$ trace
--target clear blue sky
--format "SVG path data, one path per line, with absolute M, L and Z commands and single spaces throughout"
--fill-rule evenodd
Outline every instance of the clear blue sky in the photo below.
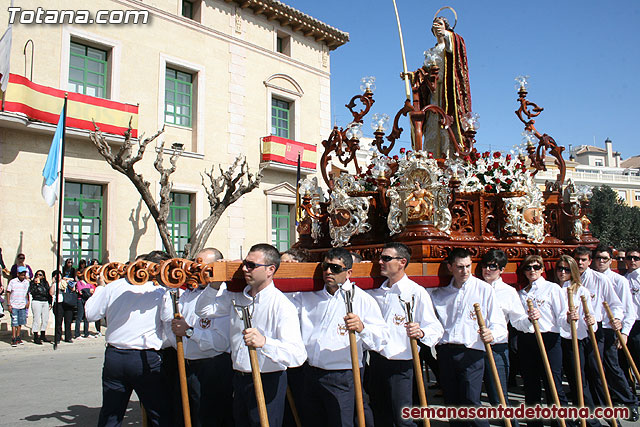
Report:
M 634 102 L 640 101 L 640 0 L 594 1 L 559 0 L 509 1 L 448 0 L 444 2 L 397 0 L 402 26 L 409 70 L 416 70 L 423 62 L 423 51 L 436 44 L 429 28 L 435 11 L 442 6 L 452 6 L 458 13 L 456 32 L 465 38 L 468 54 L 473 111 L 480 114 L 480 128 L 477 135 L 477 150 L 506 150 L 521 142 L 522 125 L 515 115 L 517 95 L 514 78 L 522 73 L 530 76 L 529 99 L 545 109 L 536 122 L 537 129 L 554 137 L 563 146 L 588 144 L 603 147 L 606 137 L 612 138 L 614 150 L 621 152 L 623 159 L 640 154 L 639 136 L 636 128 L 640 121 L 640 109 Z M 396 23 L 392 0 L 284 0 L 290 5 L 328 24 L 350 33 L 350 42 L 331 53 L 332 117 L 341 126 L 347 125 L 351 116 L 343 106 L 351 97 L 359 92 L 360 78 L 368 74 L 376 77 L 375 104 L 363 127 L 366 136 L 371 136 L 370 117 L 375 112 L 384 112 L 393 117 L 405 99 L 403 83 L 399 77 L 402 67 Z M 406 122 L 401 144 L 407 148 L 410 144 Z

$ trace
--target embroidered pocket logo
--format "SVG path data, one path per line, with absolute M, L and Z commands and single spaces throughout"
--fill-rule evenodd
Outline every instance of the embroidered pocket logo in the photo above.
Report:
M 393 320 L 394 324 L 398 326 L 404 324 L 405 322 L 406 317 L 405 316 L 396 314 L 395 316 L 394 314 Z
M 348 332 L 348 328 L 347 330 L 346 324 L 338 324 L 337 331 L 338 334 L 342 336 L 346 335 Z
M 211 319 L 200 318 L 199 322 L 200 326 L 202 329 L 206 329 L 210 327 L 211 323 Z

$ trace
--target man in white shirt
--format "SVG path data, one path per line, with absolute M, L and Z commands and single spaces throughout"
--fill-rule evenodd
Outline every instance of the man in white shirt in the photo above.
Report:
M 462 248 L 453 248 L 447 259 L 447 266 L 452 278 L 448 286 L 434 289 L 431 294 L 436 313 L 444 328 L 444 334 L 437 348 L 437 357 L 440 368 L 440 378 L 445 404 L 449 406 L 481 406 L 480 397 L 483 379 L 485 343 L 499 342 L 507 338 L 507 329 L 504 317 L 495 300 L 495 292 L 489 284 L 474 277 L 471 273 L 472 262 L 470 252 Z M 463 426 L 469 425 L 480 426 L 489 426 L 488 420 L 475 419 L 466 422 L 450 420 L 450 425 Z M 475 303 L 479 304 L 487 326 L 479 330 L 474 307 Z
M 493 287 L 496 295 L 496 302 L 502 311 L 506 322 L 516 330 L 523 332 L 533 332 L 533 326 L 519 299 L 517 292 L 514 287 L 505 283 L 501 276 L 508 262 L 508 258 L 504 251 L 497 249 L 492 249 L 483 256 L 481 263 L 482 278 Z M 505 398 L 508 403 L 507 388 L 507 383 L 509 372 L 509 337 L 505 337 L 503 340 L 492 343 L 492 350 L 501 385 Z M 485 354 L 485 363 L 484 382 L 489 401 L 493 406 L 500 403 L 498 392 L 491 373 L 488 359 Z M 520 425 L 515 418 L 512 422 L 513 427 Z
M 369 384 L 369 395 L 376 425 L 393 426 L 415 426 L 413 420 L 403 419 L 401 415 L 402 407 L 412 407 L 412 389 L 414 376 L 410 338 L 414 338 L 426 346 L 433 347 L 440 339 L 444 331 L 435 314 L 429 293 L 424 288 L 408 278 L 405 271 L 411 257 L 411 249 L 402 243 L 392 242 L 384 245 L 379 262 L 381 274 L 388 278 L 379 288 L 366 291 L 378 302 L 389 331 L 389 340 L 386 346 L 379 352 L 370 351 Z M 411 304 L 413 321 L 408 323 L 405 302 Z
M 224 426 L 231 425 L 233 421 L 232 409 L 233 405 L 232 390 L 233 373 L 229 345 L 229 316 L 212 319 L 202 319 L 195 314 L 195 307 L 197 300 L 204 290 L 204 286 L 193 289 L 188 289 L 182 292 L 179 299 L 179 310 L 182 317 L 171 320 L 171 330 L 168 334 L 174 347 L 176 345 L 174 335 L 182 337 L 191 414 L 192 426 Z M 222 253 L 214 248 L 206 248 L 199 252 L 194 259 L 200 258 L 205 265 L 223 259 Z M 181 422 L 183 418 L 181 405 L 175 405 L 177 419 Z
M 604 352 L 602 360 L 611 397 L 614 404 L 622 404 L 630 408 L 630 421 L 638 421 L 638 401 L 629 387 L 619 362 L 617 338 L 614 330 L 606 327 L 603 331 L 604 339 Z M 626 344 L 630 332 L 636 319 L 636 311 L 633 305 L 629 283 L 627 279 L 610 269 L 613 258 L 613 251 L 605 245 L 600 244 L 593 252 L 593 265 L 595 270 L 607 276 L 610 280 L 616 294 L 619 298 L 623 307 L 623 315 L 621 333 Z
M 604 330 L 614 328 L 620 330 L 622 326 L 620 319 L 623 319 L 623 307 L 619 298 L 616 294 L 611 280 L 605 275 L 590 268 L 592 261 L 592 250 L 584 246 L 580 246 L 574 250 L 574 255 L 581 277 L 582 284 L 590 292 L 594 311 L 593 315 L 598 324 L 598 328 L 595 333 L 601 358 L 605 353 L 605 334 Z M 585 371 L 596 406 L 603 406 L 607 404 L 600 378 L 598 365 L 592 348 L 587 347 L 585 353 Z M 609 305 L 614 317 L 614 324 L 612 325 L 602 303 L 606 300 Z M 611 345 L 615 345 L 615 339 L 613 339 Z
M 355 331 L 357 340 L 357 352 L 361 369 L 363 349 L 381 352 L 387 343 L 388 331 L 378 305 L 372 297 L 349 281 L 352 271 L 352 255 L 344 248 L 333 248 L 326 253 L 322 265 L 325 287 L 321 291 L 311 292 L 298 292 L 291 297 L 298 310 L 302 332 L 302 336 L 308 355 L 308 368 L 305 376 L 304 391 L 305 401 L 301 420 L 305 426 L 353 426 L 354 420 L 355 396 L 349 338 L 349 331 Z M 347 314 L 345 302 L 345 291 L 353 291 L 352 312 Z
M 625 277 L 629 280 L 630 289 L 633 303 L 636 312 L 636 320 L 629 334 L 627 345 L 636 366 L 640 368 L 640 248 L 636 246 L 626 249 L 625 262 L 627 273 Z M 629 365 L 625 357 L 622 369 L 629 370 Z
M 248 346 L 256 348 L 270 426 L 278 426 L 282 424 L 287 381 L 286 371 L 288 367 L 300 366 L 306 360 L 306 354 L 300 333 L 299 321 L 295 307 L 281 291 L 277 289 L 273 283 L 273 277 L 280 264 L 280 255 L 276 248 L 267 244 L 257 244 L 252 247 L 243 262 L 242 268 L 247 285 L 242 292 L 231 292 L 227 289 L 218 294 L 220 283 L 212 283 L 199 297 L 196 304 L 196 314 L 205 319 L 217 317 L 230 316 L 230 338 L 231 354 L 234 371 L 233 386 L 234 393 L 233 410 L 236 426 L 260 426 L 259 416 L 252 377 Z M 251 319 L 252 328 L 245 328 L 240 306 L 247 306 Z
M 170 298 L 164 287 L 150 282 L 137 286 L 131 284 L 123 277 L 105 286 L 98 286 L 95 292 L 86 302 L 85 313 L 89 321 L 96 321 L 107 316 L 109 323 L 105 337 L 107 345 L 102 376 L 103 394 L 103 402 L 98 421 L 98 426 L 121 426 L 131 393 L 135 391 L 146 411 L 150 426 L 172 426 L 170 410 L 172 403 L 166 391 L 169 385 L 162 370 L 162 355 L 160 351 L 163 347 L 164 337 L 163 322 L 169 322 L 173 316 Z M 148 261 L 158 263 L 170 258 L 165 252 L 153 251 L 142 258 Z

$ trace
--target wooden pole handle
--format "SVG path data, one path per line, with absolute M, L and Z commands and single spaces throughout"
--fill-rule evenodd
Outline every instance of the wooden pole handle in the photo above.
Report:
M 495 362 L 492 349 L 490 343 L 484 343 L 486 355 L 489 361 L 489 366 L 490 364 L 492 378 L 497 390 L 500 403 L 503 408 L 507 408 L 507 404 L 499 377 L 499 374 Z M 485 323 L 479 303 L 475 303 L 474 306 L 477 322 L 481 329 L 486 327 Z M 506 427 L 511 427 L 511 420 L 505 417 L 503 420 Z
M 414 370 L 414 375 L 416 380 L 416 384 L 418 391 L 420 405 L 425 408 L 428 406 L 424 382 L 422 373 L 422 369 L 417 342 L 416 338 L 410 338 L 410 343 L 411 347 Z M 424 418 L 423 422 L 425 427 L 430 427 L 430 421 L 428 418 Z
M 613 407 L 604 371 L 600 354 L 597 343 L 597 340 L 594 332 L 592 326 L 587 323 L 588 330 L 590 339 L 592 344 L 594 355 L 596 359 L 598 369 L 605 397 L 605 402 L 609 408 Z M 583 309 L 585 316 L 589 316 L 590 312 L 588 306 L 586 297 L 583 295 L 581 298 Z M 615 418 L 611 418 L 610 420 L 613 427 L 617 427 L 617 423 Z
M 176 346 L 178 370 L 181 396 L 183 413 L 183 416 L 185 427 L 191 427 L 190 405 L 189 398 L 185 364 L 184 349 L 182 338 L 182 336 L 176 336 Z M 181 317 L 179 310 L 178 296 L 177 291 L 172 291 L 171 294 L 174 316 L 175 319 L 180 319 Z
M 255 347 L 248 346 L 249 355 L 255 394 L 257 403 L 260 422 L 261 427 L 269 427 L 268 415 L 266 405 L 261 378 L 257 352 Z
M 629 363 L 636 378 L 637 382 L 640 382 L 640 373 L 637 366 L 634 361 L 627 346 L 622 337 L 621 331 L 615 329 L 615 331 L 624 353 Z M 614 317 L 608 304 L 606 301 L 603 301 L 603 305 L 612 325 L 615 318 Z
M 576 325 L 576 321 L 572 319 L 570 323 L 571 328 L 571 332 L 574 367 L 574 373 L 576 384 L 576 391 L 579 408 L 584 407 L 584 400 L 582 378 L 580 360 Z M 573 294 L 571 290 L 571 286 L 567 287 L 568 305 L 569 309 L 573 310 L 575 306 L 574 305 Z M 581 426 L 586 427 L 586 421 L 583 417 L 581 420 Z
M 547 380 L 552 398 L 557 408 L 561 407 L 556 386 L 554 380 L 544 343 L 537 320 L 531 320 L 534 327 L 534 331 L 541 355 L 541 357 L 547 378 Z M 531 299 L 527 299 L 528 310 L 533 309 L 533 304 Z M 558 421 L 561 426 L 566 427 L 565 419 L 559 418 Z
M 365 419 L 363 398 L 363 394 L 361 385 L 361 381 L 359 361 L 355 331 L 349 330 L 349 338 L 352 367 L 354 386 L 356 410 L 357 414 L 358 423 L 360 427 L 365 427 Z

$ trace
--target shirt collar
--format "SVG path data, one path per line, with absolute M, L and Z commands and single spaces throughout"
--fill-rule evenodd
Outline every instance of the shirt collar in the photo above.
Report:
M 253 297 L 248 293 L 251 288 L 249 284 L 243 289 L 243 294 L 247 299 L 251 300 L 255 303 L 259 303 L 262 298 L 268 298 L 271 293 L 275 290 L 275 286 L 272 280 L 267 286 L 260 291 Z
M 397 290 L 400 293 L 405 286 L 408 280 L 409 280 L 408 277 L 405 273 L 404 276 L 397 282 L 392 285 L 393 286 L 388 286 L 389 280 L 389 279 L 385 280 L 381 286 L 384 290 L 389 291 Z

